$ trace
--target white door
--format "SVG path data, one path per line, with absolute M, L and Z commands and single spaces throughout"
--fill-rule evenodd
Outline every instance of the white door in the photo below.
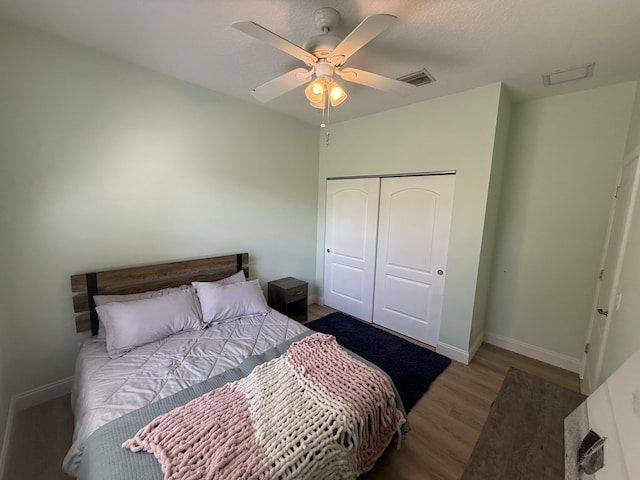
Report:
M 455 176 L 450 174 L 449 175 L 382 178 L 381 185 L 378 241 L 373 322 L 431 345 L 437 345 L 446 273 L 446 265 Z
M 327 181 L 325 242 L 324 293 L 324 304 L 371 323 L 372 317 L 379 193 L 380 178 L 335 179 Z
M 614 201 L 610 223 L 608 238 L 605 247 L 604 259 L 592 315 L 584 375 L 587 391 L 592 392 L 600 383 L 599 378 L 607 336 L 609 323 L 615 314 L 617 300 L 616 295 L 620 269 L 624 252 L 629 221 L 632 213 L 632 200 L 637 189 L 638 179 L 638 157 L 627 165 L 622 170 Z

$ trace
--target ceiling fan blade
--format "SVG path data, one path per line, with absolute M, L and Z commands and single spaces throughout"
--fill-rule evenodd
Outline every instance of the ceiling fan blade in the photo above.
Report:
M 348 35 L 342 41 L 331 53 L 326 59 L 337 67 L 343 65 L 347 60 L 353 54 L 387 29 L 396 21 L 397 17 L 393 15 L 385 14 L 376 14 L 367 17 Z
M 262 102 L 267 102 L 307 82 L 311 79 L 313 73 L 313 69 L 309 70 L 302 68 L 297 68 L 280 76 L 275 78 L 252 90 L 252 93 L 255 98 Z
M 232 27 L 268 44 L 304 62 L 309 65 L 313 65 L 317 62 L 317 58 L 312 54 L 271 31 L 251 21 L 240 21 L 232 23 Z
M 415 90 L 415 86 L 398 80 L 355 68 L 344 68 L 340 70 L 335 70 L 335 73 L 345 80 L 351 82 L 371 87 L 376 89 L 401 95 L 406 95 L 411 93 Z

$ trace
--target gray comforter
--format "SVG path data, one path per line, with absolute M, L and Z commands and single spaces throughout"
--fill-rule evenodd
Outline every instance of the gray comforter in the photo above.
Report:
M 164 478 L 159 463 L 151 453 L 134 453 L 127 449 L 121 447 L 122 443 L 133 436 L 143 427 L 156 417 L 229 382 L 238 380 L 248 375 L 255 366 L 279 356 L 287 350 L 290 344 L 314 332 L 306 332 L 259 355 L 248 358 L 237 367 L 226 371 L 201 383 L 118 418 L 99 428 L 88 438 L 77 477 L 82 480 L 158 480 Z M 396 403 L 401 412 L 406 412 L 396 390 Z M 373 367 L 378 368 L 361 357 L 349 352 L 353 356 Z M 404 423 L 403 433 L 408 432 L 408 424 Z

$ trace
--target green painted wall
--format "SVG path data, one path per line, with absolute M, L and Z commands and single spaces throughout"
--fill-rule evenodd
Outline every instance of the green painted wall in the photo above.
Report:
M 625 152 L 630 153 L 640 146 L 640 79 L 636 82 L 636 89 L 635 100 L 633 104 L 633 108 L 626 145 Z
M 487 332 L 511 339 L 581 361 L 608 220 L 610 203 L 618 168 L 622 160 L 635 87 L 633 82 L 513 105 L 510 129 L 510 141 L 502 195 Z
M 5 431 L 7 424 L 11 396 L 9 392 L 9 382 L 7 378 L 6 370 L 7 358 L 6 353 L 9 343 L 9 338 L 6 332 L 7 328 L 4 326 L 8 324 L 8 318 L 6 312 L 7 297 L 6 292 L 7 278 L 5 274 L 0 274 L 0 328 L 4 329 L 0 337 L 0 456 L 2 455 Z M 2 468 L 4 460 L 0 457 L 0 469 Z M 0 261 L 3 261 L 2 254 L 0 250 Z M 0 232 L 4 231 L 0 227 Z M 0 166 L 2 161 L 0 158 Z M 1 476 L 3 471 L 0 471 Z
M 456 170 L 456 180 L 444 303 L 440 337 L 440 342 L 466 352 L 468 348 L 477 281 L 498 111 L 501 89 L 501 84 L 494 84 L 450 96 L 428 101 L 330 126 L 331 132 L 329 148 L 325 147 L 323 137 L 320 142 L 320 164 L 318 190 L 318 216 L 317 285 L 323 284 L 323 267 L 326 179 L 330 177 L 444 171 Z
M 5 430 L 8 418 L 8 414 L 10 402 L 10 397 L 8 389 L 8 384 L 5 372 L 5 361 L 4 354 L 5 350 L 4 341 L 5 338 L 3 334 L 3 338 L 0 341 L 0 454 L 3 450 L 3 446 Z M 4 461 L 0 458 L 0 467 Z M 4 320 L 3 316 L 0 317 L 0 322 Z M 0 323 L 2 325 L 5 323 Z
M 637 195 L 633 215 L 631 220 L 625 255 L 623 261 L 618 291 L 622 296 L 619 309 L 615 312 L 611 322 L 603 359 L 603 363 L 599 382 L 603 381 L 640 347 L 640 283 L 640 195 Z M 637 157 L 640 150 L 640 89 L 636 87 L 636 95 L 627 142 L 626 160 Z M 640 82 L 635 85 L 640 87 Z
M 512 103 L 504 85 L 501 91 L 495 135 L 493 154 L 491 165 L 488 199 L 482 237 L 482 244 L 477 286 L 475 296 L 475 300 L 469 348 L 478 348 L 484 334 L 492 274 L 492 270 L 496 240 L 496 232 L 499 216 L 503 178 L 509 134 L 509 128 L 511 117 Z
M 7 301 L 2 333 L 12 339 L 5 352 L 5 387 L 12 395 L 71 376 L 78 345 L 83 337 L 75 333 L 69 276 L 83 271 L 241 251 L 251 252 L 251 276 L 266 280 L 291 275 L 314 282 L 315 269 L 318 153 L 318 128 L 256 106 L 180 82 L 56 38 L 0 22 L 0 143 L 3 157 L 0 166 L 0 251 Z

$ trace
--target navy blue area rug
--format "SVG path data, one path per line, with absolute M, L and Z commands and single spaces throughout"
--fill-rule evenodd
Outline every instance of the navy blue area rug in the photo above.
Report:
M 319 319 L 305 324 L 309 328 L 319 332 L 330 334 L 335 336 L 339 344 L 375 364 L 386 372 L 392 379 L 398 391 L 407 412 L 412 408 L 428 389 L 430 385 L 446 368 L 452 361 L 448 358 L 349 316 L 339 312 L 335 312 Z

